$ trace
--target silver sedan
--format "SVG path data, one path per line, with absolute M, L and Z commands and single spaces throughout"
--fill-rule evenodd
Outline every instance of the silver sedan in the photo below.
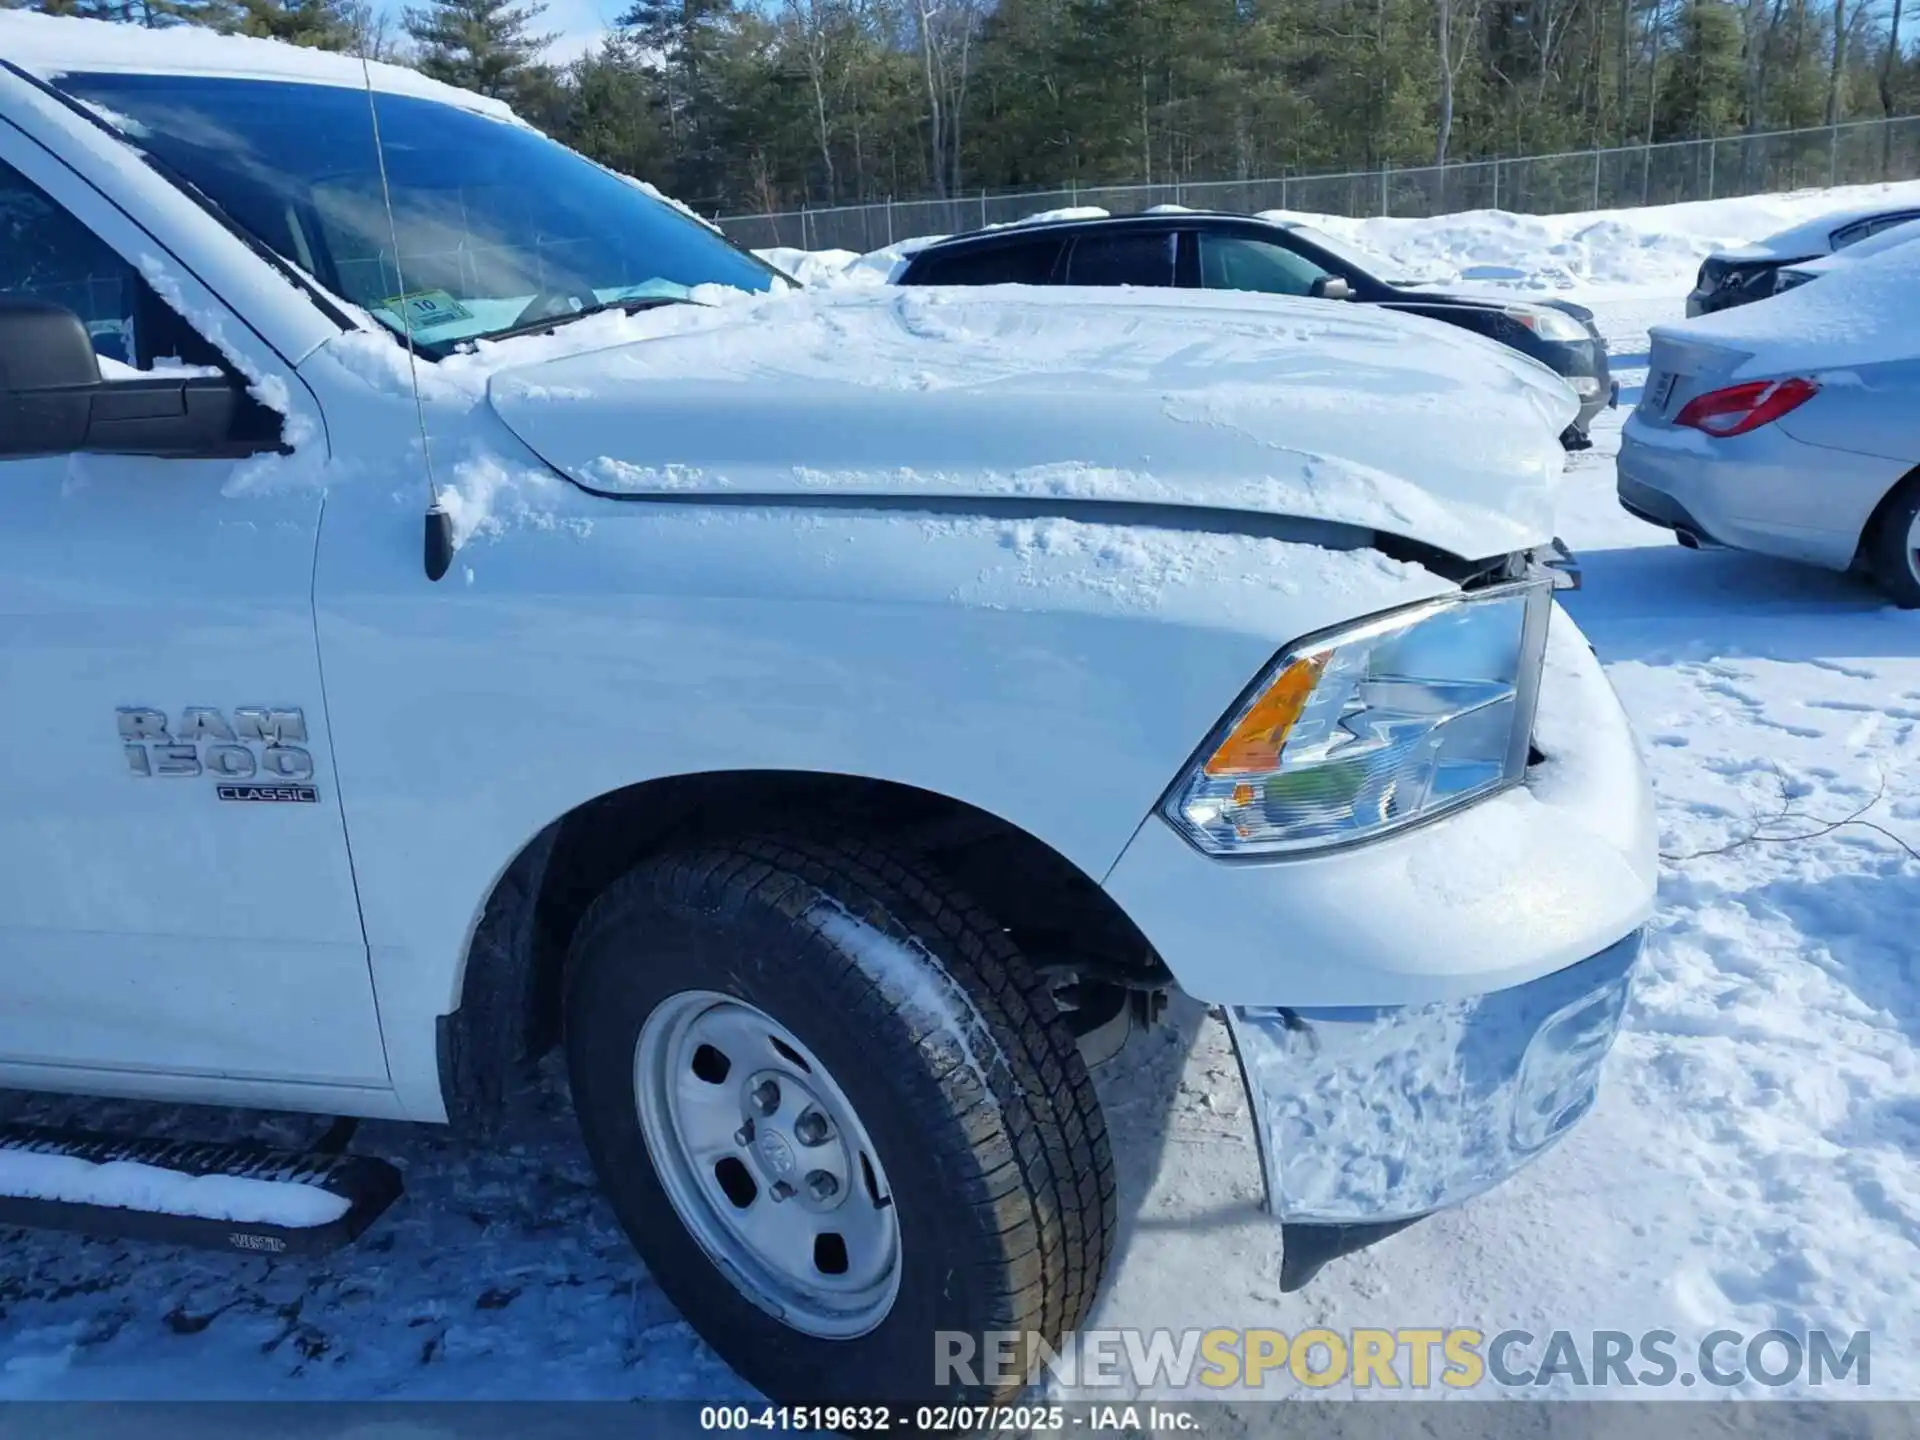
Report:
M 1635 516 L 1675 531 L 1682 545 L 1744 549 L 1834 569 L 1865 571 L 1901 606 L 1920 609 L 1920 244 L 1893 249 L 1763 302 L 1654 329 L 1647 385 L 1623 432 L 1617 480 L 1620 503 Z

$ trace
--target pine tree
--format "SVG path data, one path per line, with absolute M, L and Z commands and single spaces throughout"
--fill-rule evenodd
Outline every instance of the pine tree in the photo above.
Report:
M 634 0 L 615 23 L 643 72 L 656 83 L 655 103 L 668 136 L 681 161 L 676 170 L 680 184 L 696 197 L 705 197 L 718 190 L 728 158 L 719 136 L 734 97 L 724 93 L 722 49 L 755 18 L 736 13 L 734 0 Z
M 610 35 L 595 52 L 582 57 L 571 70 L 564 109 L 551 130 L 567 144 L 624 173 L 665 185 L 672 192 L 677 182 L 668 172 L 673 158 L 656 111 L 657 83 L 637 62 L 630 43 Z
M 1674 139 L 1723 134 L 1737 127 L 1742 106 L 1741 36 L 1738 17 L 1727 0 L 1688 0 L 1677 27 L 1677 48 L 1670 77 L 1664 82 L 1659 104 L 1658 138 Z
M 239 15 L 232 28 L 243 34 L 327 50 L 344 51 L 352 48 L 356 37 L 355 28 L 342 0 L 237 0 Z
M 433 0 L 425 9 L 408 9 L 403 26 L 420 48 L 418 67 L 434 79 L 511 102 L 533 96 L 551 81 L 550 71 L 538 59 L 555 35 L 530 33 L 528 27 L 547 9 L 544 0 L 518 5 L 507 0 Z
M 182 23 L 200 24 L 214 28 L 227 28 L 235 21 L 231 0 L 29 0 L 34 8 L 48 14 L 100 20 L 156 28 Z

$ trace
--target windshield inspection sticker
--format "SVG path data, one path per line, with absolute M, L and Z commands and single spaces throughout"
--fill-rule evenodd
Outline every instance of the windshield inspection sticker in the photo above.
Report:
M 472 319 L 472 313 L 447 292 L 438 290 L 425 290 L 389 298 L 380 302 L 380 308 L 400 317 L 413 331 L 423 331 Z

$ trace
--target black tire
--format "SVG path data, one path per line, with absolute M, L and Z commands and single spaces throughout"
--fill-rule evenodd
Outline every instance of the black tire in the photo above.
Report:
M 1057 1348 L 1091 1308 L 1113 1247 L 1116 1188 L 1104 1119 L 1079 1050 L 1041 982 L 998 924 L 941 877 L 865 848 L 757 839 L 649 859 L 609 888 L 584 915 L 570 950 L 565 1022 L 573 1099 L 590 1153 L 616 1214 L 655 1278 L 699 1334 L 746 1380 L 777 1403 L 992 1403 L 1018 1394 L 1023 1377 L 952 1370 L 937 1384 L 935 1332 L 1017 1332 Z M 659 1004 L 694 989 L 745 1000 L 789 1029 L 834 1077 L 869 1134 L 895 1197 L 900 1234 L 899 1288 L 890 1312 L 858 1339 L 822 1339 L 790 1327 L 747 1298 L 694 1240 L 669 1199 L 640 1128 L 634 1065 L 640 1028 Z M 911 956 L 917 986 L 936 985 L 947 1022 L 930 1021 L 924 996 L 902 998 L 898 956 Z M 891 941 L 892 962 L 873 959 L 877 936 Z M 845 917 L 859 921 L 861 943 L 847 943 Z
M 1908 542 L 1916 516 L 1920 511 L 1920 471 L 1909 476 L 1897 487 L 1876 519 L 1865 548 L 1868 567 L 1876 583 L 1897 606 L 1910 609 L 1920 608 L 1920 559 L 1913 552 Z

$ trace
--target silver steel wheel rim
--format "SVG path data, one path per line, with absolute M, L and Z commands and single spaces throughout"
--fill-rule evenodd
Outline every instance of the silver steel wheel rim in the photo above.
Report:
M 1916 581 L 1920 581 L 1920 512 L 1910 522 L 1906 540 L 1905 553 L 1909 571 Z
M 815 1055 L 784 1026 L 751 1004 L 716 992 L 690 991 L 669 998 L 648 1017 L 635 1044 L 634 1081 L 640 1126 L 657 1174 L 678 1216 L 709 1258 L 750 1301 L 795 1329 L 820 1338 L 849 1339 L 868 1333 L 887 1316 L 898 1294 L 902 1255 L 897 1213 L 877 1151 L 844 1093 Z

